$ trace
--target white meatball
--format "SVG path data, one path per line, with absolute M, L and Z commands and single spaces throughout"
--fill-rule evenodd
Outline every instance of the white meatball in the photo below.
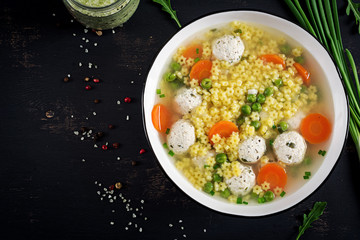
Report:
M 221 37 L 214 40 L 212 44 L 212 51 L 214 56 L 218 59 L 227 61 L 232 64 L 238 63 L 240 60 L 245 48 L 243 43 L 240 37 L 238 36 L 229 35 L 225 35 Z
M 302 120 L 305 116 L 305 113 L 302 111 L 298 111 L 294 116 L 287 120 L 287 122 L 289 126 L 289 130 L 295 130 L 299 128 Z
M 211 150 L 213 151 L 209 151 L 205 156 L 198 156 L 193 158 L 192 160 L 195 166 L 199 167 L 200 169 L 204 169 L 204 165 L 206 164 L 206 160 L 211 157 L 215 157 L 215 151 Z
M 239 196 L 243 196 L 249 193 L 255 185 L 256 181 L 256 176 L 254 172 L 250 166 L 246 166 L 239 163 L 240 165 L 241 172 L 239 176 L 235 176 L 230 178 L 225 181 L 228 187 L 232 194 Z
M 167 137 L 167 143 L 170 149 L 176 154 L 182 154 L 188 151 L 189 147 L 195 143 L 195 129 L 193 125 L 188 121 L 186 120 L 180 119 L 171 126 L 170 132 Z
M 292 165 L 301 163 L 303 161 L 306 151 L 307 147 L 306 143 L 304 139 L 298 132 L 294 131 L 290 131 L 281 134 L 276 138 L 273 144 L 274 152 L 278 160 L 288 165 Z
M 259 160 L 264 154 L 266 150 L 266 145 L 265 141 L 262 137 L 256 136 L 247 139 L 240 143 L 238 151 L 240 160 L 245 163 L 255 163 L 259 161 Z
M 198 94 L 195 89 L 191 88 L 187 89 L 185 87 L 178 90 L 174 99 L 175 103 L 175 109 L 178 113 L 182 114 L 186 114 L 191 112 L 191 111 L 197 107 L 202 103 L 202 99 L 201 95 Z

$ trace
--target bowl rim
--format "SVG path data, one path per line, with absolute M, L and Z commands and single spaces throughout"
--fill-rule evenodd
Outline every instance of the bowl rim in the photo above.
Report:
M 231 9 L 229 10 L 212 12 L 201 16 L 191 21 L 175 32 L 162 46 L 153 59 L 151 66 L 149 66 L 146 81 L 143 86 L 141 101 L 142 107 L 142 120 L 146 138 L 157 160 L 157 164 L 160 164 L 162 170 L 175 185 L 178 188 L 197 203 L 202 206 L 223 214 L 246 217 L 260 217 L 278 214 L 289 209 L 294 207 L 308 198 L 313 194 L 326 182 L 333 171 L 341 156 L 348 138 L 349 113 L 348 96 L 340 73 L 335 61 L 329 52 L 320 41 L 313 36 L 310 32 L 301 27 L 301 26 L 275 14 L 260 10 L 246 9 L 247 10 Z M 174 179 L 160 160 L 150 138 L 146 122 L 147 116 L 145 112 L 145 98 L 149 77 L 157 59 L 167 45 L 177 36 L 183 32 L 185 32 L 187 27 L 203 19 L 225 14 L 233 14 L 231 13 L 250 14 L 258 14 L 272 18 L 276 18 L 284 24 L 289 24 L 296 28 L 296 31 L 304 31 L 311 39 L 316 41 L 326 53 L 326 56 L 330 58 L 332 62 L 331 67 L 334 67 L 336 71 L 336 77 L 341 86 L 341 94 L 345 101 L 346 105 L 345 117 L 346 121 L 344 134 L 341 148 L 337 148 L 338 152 L 337 157 L 333 159 L 333 163 L 325 175 L 317 185 L 315 182 L 315 187 L 311 186 L 306 196 L 274 211 L 258 212 L 254 214 L 250 212 L 243 213 L 233 212 L 226 208 L 225 210 L 206 204 L 199 200 L 189 192 L 185 191 L 183 186 Z M 256 23 L 246 20 L 241 20 L 240 16 L 239 18 L 230 21 L 226 21 L 215 23 L 201 27 L 198 27 L 198 33 L 214 25 L 219 25 L 228 23 L 237 20 L 256 24 L 275 29 L 280 32 L 286 35 L 286 33 L 278 28 L 273 26 L 269 26 L 264 23 Z M 237 205 L 237 204 L 226 202 L 227 205 L 232 205 L 238 208 L 259 208 L 259 205 L 251 206 Z M 215 199 L 215 198 L 196 189 L 186 178 L 187 183 L 191 185 L 192 189 L 204 195 L 208 195 L 206 198 Z M 317 172 L 321 169 L 326 157 L 318 168 Z M 314 58 L 318 63 L 320 63 L 318 59 Z M 309 184 L 305 183 L 301 188 Z M 331 143 L 336 140 L 329 140 Z M 160 151 L 165 152 L 161 147 Z M 299 192 L 298 188 L 294 193 Z M 219 203 L 223 201 L 215 200 Z M 166 159 L 170 159 L 168 155 Z M 180 172 L 179 170 L 175 169 L 176 171 Z M 335 120 L 333 124 L 335 125 Z

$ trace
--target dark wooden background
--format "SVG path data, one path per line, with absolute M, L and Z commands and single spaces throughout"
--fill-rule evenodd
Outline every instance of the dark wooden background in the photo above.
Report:
M 155 4 L 148 0 L 142 0 L 134 16 L 121 28 L 115 29 L 115 33 L 104 31 L 101 37 L 90 31 L 86 34 L 82 26 L 71 18 L 61 1 L 23 1 L 1 0 L 0 5 L 0 217 L 0 239 L 183 239 L 185 234 L 187 239 L 239 239 L 245 236 L 249 239 L 295 239 L 303 214 L 308 213 L 315 201 L 327 201 L 328 205 L 324 214 L 301 239 L 360 239 L 360 198 L 359 163 L 353 141 L 349 137 L 343 153 L 331 174 L 318 190 L 305 200 L 288 210 L 270 216 L 255 218 L 236 217 L 219 213 L 202 206 L 191 199 L 171 182 L 159 165 L 146 139 L 142 124 L 141 96 L 147 73 L 157 53 L 178 29 L 174 21 Z M 204 15 L 217 11 L 235 9 L 250 9 L 266 11 L 280 16 L 291 21 L 296 21 L 283 1 L 252 1 L 218 0 L 207 1 L 173 0 L 172 4 L 182 24 L 186 24 Z M 344 45 L 352 51 L 356 62 L 360 67 L 360 35 L 356 33 L 353 16 L 345 16 L 346 1 L 338 1 Z M 94 147 L 94 142 L 85 136 L 84 141 L 73 133 L 84 126 L 95 131 L 102 131 L 106 134 L 98 144 L 120 142 L 120 149 L 104 151 Z M 118 197 L 111 203 L 104 189 L 120 181 L 125 186 L 113 194 Z M 100 78 L 102 83 L 94 84 L 91 91 L 83 90 L 86 84 L 83 79 L 88 76 Z M 47 118 L 45 113 L 51 110 L 55 113 L 53 118 Z M 70 82 L 64 84 L 63 79 L 67 74 L 71 75 Z M 131 97 L 132 103 L 124 103 L 124 97 Z M 101 103 L 93 104 L 95 98 L 101 99 Z M 108 124 L 113 124 L 116 128 L 108 130 Z M 141 148 L 148 150 L 143 154 L 138 154 Z M 89 61 L 95 65 L 88 69 Z M 132 166 L 131 161 L 136 161 L 138 165 Z M 120 192 L 127 201 L 119 198 Z

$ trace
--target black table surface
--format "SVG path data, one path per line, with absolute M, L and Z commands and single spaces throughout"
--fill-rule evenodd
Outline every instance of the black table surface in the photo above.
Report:
M 174 21 L 156 4 L 149 0 L 142 1 L 134 15 L 122 28 L 106 31 L 100 37 L 90 30 L 86 32 L 83 27 L 72 18 L 61 1 L 19 1 L 1 0 L 0 5 L 0 73 L 1 79 L 0 92 L 0 187 L 0 239 L 185 239 L 239 239 L 245 236 L 249 239 L 295 239 L 303 214 L 308 213 L 315 201 L 326 201 L 328 205 L 324 213 L 305 234 L 301 239 L 360 239 L 360 203 L 359 161 L 352 138 L 348 138 L 343 152 L 331 174 L 318 190 L 297 205 L 285 211 L 268 216 L 253 218 L 232 216 L 213 211 L 192 200 L 169 179 L 160 166 L 146 139 L 142 123 L 141 97 L 147 74 L 156 55 L 167 41 L 179 30 Z M 291 21 L 297 22 L 283 1 L 249 1 L 221 0 L 205 1 L 173 0 L 172 4 L 182 24 L 187 24 L 200 17 L 218 11 L 236 9 L 249 9 L 270 12 Z M 360 65 L 360 35 L 356 33 L 353 16 L 349 17 L 345 15 L 346 1 L 339 1 L 338 5 L 344 45 L 352 51 L 356 62 Z M 104 132 L 104 137 L 98 142 L 99 148 L 94 148 L 94 142 L 86 135 L 74 135 L 82 127 Z M 104 151 L 100 146 L 106 143 L 120 142 L 120 148 Z M 111 194 L 105 190 L 117 182 L 123 183 L 123 188 Z M 86 83 L 84 77 L 100 78 L 101 83 Z M 64 83 L 62 79 L 70 73 L 70 82 Z M 132 101 L 128 103 L 123 102 L 125 97 L 130 97 Z M 89 92 L 84 89 L 87 84 L 93 87 Z M 99 104 L 93 103 L 94 99 L 101 99 Z M 108 124 L 113 124 L 115 128 L 109 129 Z M 145 149 L 145 153 L 140 154 L 140 149 Z

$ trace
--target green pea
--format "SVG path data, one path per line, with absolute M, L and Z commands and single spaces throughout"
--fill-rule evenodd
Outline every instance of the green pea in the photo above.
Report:
M 210 193 L 213 189 L 214 187 L 212 182 L 207 182 L 207 184 L 206 182 L 203 188 L 203 189 L 206 193 Z
M 171 68 L 175 71 L 179 71 L 181 69 L 181 65 L 180 64 L 176 62 L 172 62 L 171 64 Z
M 257 94 L 248 94 L 247 97 L 247 101 L 251 103 L 252 103 L 256 102 L 256 98 L 257 100 L 256 95 Z
M 240 116 L 236 121 L 236 123 L 239 125 L 237 126 L 241 126 L 245 121 L 245 117 L 244 116 Z
M 274 193 L 271 191 L 267 191 L 266 193 L 265 191 L 264 197 L 266 201 L 267 202 L 268 202 L 272 201 L 275 197 Z
M 256 121 L 253 121 L 249 124 L 255 128 L 255 130 L 258 130 L 259 129 L 261 125 L 259 121 L 255 120 Z
M 211 89 L 212 85 L 212 83 L 211 79 L 207 78 L 206 78 L 202 80 L 200 84 L 202 88 L 207 90 Z
M 215 159 L 217 163 L 223 164 L 221 163 L 224 163 L 227 159 L 227 157 L 225 153 L 221 153 L 217 154 Z
M 273 88 L 271 87 L 267 87 L 264 92 L 264 95 L 267 97 L 272 96 L 274 92 Z
M 279 47 L 281 53 L 285 54 L 286 55 L 290 54 L 291 50 L 291 49 L 290 45 L 286 44 L 284 44 Z
M 257 98 L 257 102 L 261 104 L 265 102 L 266 98 L 264 94 L 258 94 Z
M 262 198 L 258 198 L 258 203 L 265 203 L 265 201 L 266 201 L 264 197 L 260 197 Z
M 295 62 L 296 62 L 300 64 L 304 64 L 304 62 L 305 62 L 303 57 L 301 56 L 296 57 L 294 58 Z
M 176 78 L 176 74 L 174 73 L 168 73 L 170 72 L 166 73 L 164 77 L 166 81 L 171 82 L 175 80 Z
M 226 198 L 228 198 L 231 194 L 230 190 L 227 188 L 225 190 L 220 192 L 221 197 Z
M 262 109 L 261 104 L 259 103 L 253 103 L 251 108 L 253 108 L 251 109 L 255 112 L 260 112 Z
M 245 115 L 250 115 L 251 113 L 251 107 L 248 105 L 243 105 L 241 108 L 241 112 Z
M 279 87 L 283 86 L 283 82 L 282 79 L 278 78 L 280 79 L 276 79 L 274 82 L 275 86 L 279 88 Z
M 278 126 L 278 130 L 280 133 L 285 132 L 288 128 L 288 124 L 284 121 L 283 121 L 279 123 Z
M 218 174 L 216 172 L 213 176 L 214 183 L 215 182 L 221 182 L 222 181 L 222 177 Z
M 174 80 L 176 81 L 169 82 L 170 87 L 174 90 L 176 90 L 182 87 L 184 84 L 185 83 L 181 82 L 181 80 Z

